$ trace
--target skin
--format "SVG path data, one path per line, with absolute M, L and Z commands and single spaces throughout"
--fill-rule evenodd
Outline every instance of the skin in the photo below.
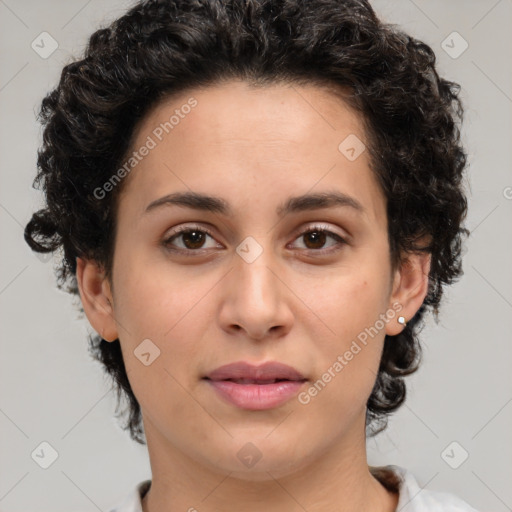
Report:
M 119 200 L 112 283 L 95 261 L 78 258 L 77 279 L 84 309 L 93 328 L 107 340 L 119 339 L 132 388 L 141 406 L 153 477 L 151 489 L 143 500 L 143 512 L 211 511 L 395 511 L 399 496 L 389 492 L 371 475 L 366 459 L 365 410 L 378 370 L 385 334 L 395 335 L 403 329 L 395 314 L 348 364 L 307 404 L 300 404 L 296 396 L 280 407 L 261 411 L 242 410 L 221 399 L 201 377 L 223 364 L 243 360 L 256 364 L 273 359 L 294 367 L 310 380 L 306 387 L 318 380 L 362 332 L 398 303 L 407 320 L 420 308 L 427 292 L 430 256 L 411 254 L 406 264 L 392 273 L 387 236 L 386 200 L 370 169 L 368 150 L 351 162 L 337 148 L 350 133 L 366 141 L 361 119 L 334 92 L 323 87 L 276 84 L 258 89 L 238 80 L 187 92 L 163 101 L 144 118 L 135 133 L 134 150 L 141 147 L 155 128 L 194 96 L 198 103 L 126 177 Z M 291 213 L 280 219 L 275 208 L 293 195 L 337 190 L 353 197 L 364 206 L 364 214 L 344 206 Z M 170 204 L 144 213 L 149 203 L 171 193 L 190 191 L 223 197 L 233 210 L 231 217 Z M 178 226 L 208 228 L 213 236 L 205 235 L 202 243 L 181 235 L 174 239 L 174 248 L 193 253 L 191 257 L 172 252 L 164 244 Z M 160 355 L 147 367 L 133 354 L 138 345 L 148 337 L 160 350 Z M 236 247 L 250 235 L 264 251 L 250 264 L 237 254 Z M 328 235 L 323 242 L 315 242 L 303 234 L 317 222 L 348 241 L 342 245 Z M 249 442 L 256 446 L 262 458 L 250 468 L 241 463 L 236 453 Z

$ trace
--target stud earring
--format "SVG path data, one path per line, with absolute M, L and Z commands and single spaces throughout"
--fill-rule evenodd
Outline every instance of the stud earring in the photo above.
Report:
M 403 325 L 405 327 L 407 324 L 405 317 L 401 316 L 399 316 L 397 320 L 398 322 L 399 323 Z

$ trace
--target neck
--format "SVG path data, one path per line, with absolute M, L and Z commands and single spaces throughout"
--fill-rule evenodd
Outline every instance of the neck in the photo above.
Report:
M 387 490 L 371 473 L 366 460 L 366 441 L 364 435 L 356 439 L 349 435 L 334 445 L 330 444 L 324 452 L 311 457 L 311 461 L 304 461 L 300 468 L 292 467 L 285 468 L 277 466 L 256 471 L 258 464 L 248 473 L 224 471 L 217 467 L 191 458 L 181 449 L 169 443 L 168 439 L 163 439 L 148 421 L 144 423 L 153 476 L 151 486 L 142 501 L 143 512 L 214 512 L 218 511 L 231 512 L 242 510 L 246 512 L 305 512 L 358 512 L 362 510 L 370 512 L 395 512 L 399 494 Z

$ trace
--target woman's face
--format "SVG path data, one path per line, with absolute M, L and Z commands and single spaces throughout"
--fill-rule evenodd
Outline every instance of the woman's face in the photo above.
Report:
M 316 86 L 275 85 L 257 89 L 236 80 L 223 85 L 188 91 L 155 107 L 138 128 L 132 150 L 137 151 L 119 198 L 112 289 L 105 280 L 100 291 L 111 300 L 112 316 L 86 308 L 92 324 L 107 339 L 119 338 L 129 379 L 141 406 L 148 445 L 179 457 L 250 479 L 267 478 L 294 471 L 333 450 L 364 450 L 365 407 L 377 374 L 385 334 L 398 334 L 397 310 L 404 307 L 400 314 L 410 318 L 423 300 L 400 288 L 400 273 L 391 274 L 385 198 L 371 172 L 361 119 L 333 94 Z M 215 382 L 204 378 L 223 365 L 241 361 L 257 366 L 269 361 L 282 363 L 296 369 L 306 381 L 272 384 Z M 173 203 L 179 194 L 195 196 Z M 323 194 L 337 196 L 338 200 L 321 200 Z M 87 283 L 80 278 L 82 298 Z M 229 399 L 219 389 L 232 393 Z

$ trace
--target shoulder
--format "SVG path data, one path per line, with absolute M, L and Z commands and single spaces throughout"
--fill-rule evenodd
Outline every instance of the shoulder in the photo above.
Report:
M 149 488 L 151 484 L 151 480 L 146 480 L 139 483 L 126 498 L 123 502 L 114 508 L 109 510 L 109 512 L 142 512 L 142 498 L 145 494 Z
M 446 492 L 428 490 L 420 487 L 415 477 L 411 472 L 404 468 L 396 465 L 389 465 L 382 468 L 374 468 L 379 475 L 386 471 L 390 472 L 395 476 L 398 487 L 399 499 L 397 506 L 397 511 L 405 512 L 478 512 L 466 502 L 453 494 Z

